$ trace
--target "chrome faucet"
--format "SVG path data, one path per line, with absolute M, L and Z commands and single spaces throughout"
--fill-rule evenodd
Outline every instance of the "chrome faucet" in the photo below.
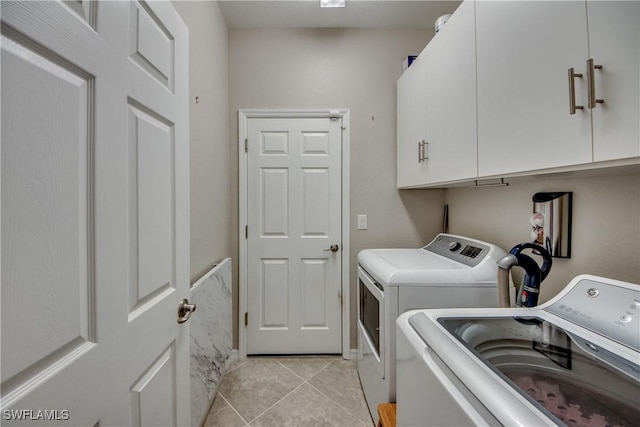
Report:
M 550 254 L 541 246 L 530 243 L 524 243 L 514 246 L 509 253 L 498 261 L 498 272 L 497 276 L 498 292 L 498 302 L 501 307 L 510 307 L 509 288 L 509 273 L 511 268 L 515 266 L 522 267 L 526 271 L 516 297 L 516 305 L 526 307 L 532 307 L 537 306 L 541 282 L 547 277 L 552 265 L 552 260 Z M 543 260 L 542 266 L 538 266 L 537 262 L 529 256 L 521 253 L 523 249 L 527 248 L 542 256 Z

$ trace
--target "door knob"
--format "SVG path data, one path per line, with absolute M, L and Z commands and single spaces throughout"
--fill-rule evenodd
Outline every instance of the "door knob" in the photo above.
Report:
M 177 320 L 179 324 L 186 322 L 190 317 L 192 313 L 196 310 L 196 304 L 189 304 L 188 299 L 184 299 L 180 301 L 178 309 L 178 320 Z
M 329 251 L 334 252 L 334 253 L 339 251 L 339 245 L 335 244 L 333 244 L 327 249 L 322 250 L 325 251 Z

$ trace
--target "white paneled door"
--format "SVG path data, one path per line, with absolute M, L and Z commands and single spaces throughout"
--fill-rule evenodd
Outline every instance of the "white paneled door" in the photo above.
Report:
M 1 5 L 2 94 L 1 151 L 1 308 L 2 356 L 1 415 L 3 425 L 162 426 L 189 425 L 189 323 L 177 323 L 178 303 L 189 293 L 188 30 L 169 2 L 3 1 Z
M 341 353 L 341 345 L 341 172 L 341 119 L 327 118 L 249 118 L 247 128 L 247 270 L 247 354 L 260 354 Z

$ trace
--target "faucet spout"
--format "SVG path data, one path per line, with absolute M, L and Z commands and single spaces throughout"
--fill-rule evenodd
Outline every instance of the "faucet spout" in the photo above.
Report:
M 512 254 L 508 254 L 496 262 L 498 266 L 497 277 L 498 305 L 500 307 L 510 307 L 511 303 L 509 293 L 509 287 L 510 269 L 514 266 L 518 265 L 518 260 L 516 256 Z
M 497 263 L 499 268 L 505 270 L 509 270 L 514 266 L 518 265 L 518 261 L 517 257 L 513 254 L 510 253 L 501 258 Z

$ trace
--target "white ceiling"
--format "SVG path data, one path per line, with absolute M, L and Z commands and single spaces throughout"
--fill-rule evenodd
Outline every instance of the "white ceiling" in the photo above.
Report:
M 346 8 L 320 8 L 320 0 L 219 0 L 220 9 L 229 28 L 390 28 L 433 29 L 436 19 L 443 14 L 452 13 L 462 1 L 454 0 L 346 0 Z

